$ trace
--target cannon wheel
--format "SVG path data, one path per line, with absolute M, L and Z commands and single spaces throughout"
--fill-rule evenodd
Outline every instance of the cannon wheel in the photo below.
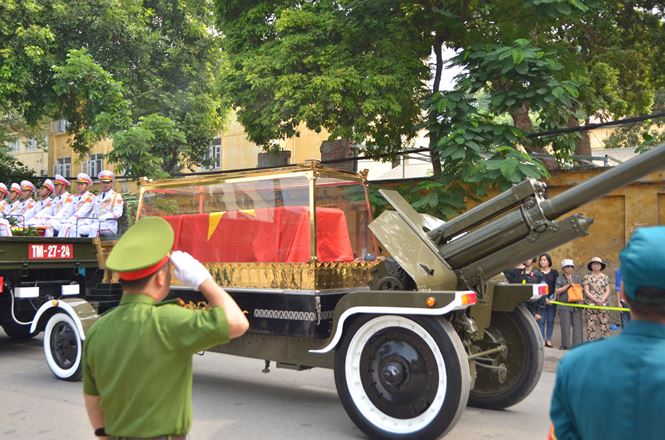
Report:
M 78 329 L 73 319 L 69 314 L 63 312 L 59 312 L 50 317 L 46 325 L 43 342 L 44 351 L 47 363 L 53 374 L 60 379 L 71 381 L 75 381 L 80 380 L 82 373 L 82 367 L 81 362 L 83 342 Z
M 335 355 L 334 373 L 337 390 L 345 410 L 357 426 L 369 437 L 391 439 L 434 439 L 442 435 L 454 426 L 466 406 L 471 380 L 467 357 L 463 344 L 450 323 L 444 319 L 428 317 L 408 317 L 396 315 L 371 315 L 355 319 L 346 332 L 344 338 Z
M 502 344 L 507 345 L 507 351 L 475 359 L 477 375 L 474 388 L 470 391 L 469 406 L 498 410 L 509 407 L 519 402 L 531 393 L 540 378 L 543 367 L 544 352 L 542 336 L 533 317 L 523 305 L 519 305 L 513 312 L 492 312 L 491 325 L 485 331 L 484 339 L 474 347 L 478 352 L 490 349 Z

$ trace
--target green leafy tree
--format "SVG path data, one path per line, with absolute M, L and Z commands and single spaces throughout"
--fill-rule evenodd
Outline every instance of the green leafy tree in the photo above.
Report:
M 223 44 L 228 56 L 220 83 L 223 91 L 237 111 L 238 118 L 248 132 L 249 139 L 267 149 L 276 148 L 276 140 L 297 134 L 297 127 L 302 122 L 312 130 L 327 129 L 332 139 L 343 138 L 367 143 L 367 154 L 401 151 L 404 139 L 415 137 L 421 118 L 421 103 L 427 93 L 422 84 L 428 79 L 429 69 L 424 61 L 429 55 L 430 47 L 411 33 L 413 29 L 399 1 L 368 2 L 308 1 L 296 4 L 290 2 L 219 0 L 217 4 L 219 30 L 224 34 Z
M 213 18 L 211 2 L 176 2 L 164 0 L 148 0 L 141 2 L 126 0 L 84 0 L 39 2 L 9 0 L 0 4 L 0 112 L 18 114 L 31 126 L 43 120 L 65 118 L 70 122 L 68 130 L 73 137 L 73 147 L 82 155 L 97 141 L 108 136 L 125 140 L 137 131 L 161 129 L 163 125 L 145 124 L 155 115 L 169 119 L 169 124 L 176 127 L 173 145 L 152 144 L 149 150 L 159 158 L 150 162 L 163 164 L 161 170 L 149 166 L 150 173 L 172 173 L 205 161 L 210 141 L 222 128 L 224 110 L 215 85 L 222 58 L 218 36 L 213 30 Z M 113 156 L 119 169 L 132 169 L 132 163 L 122 162 L 131 152 L 121 152 Z M 161 131 L 146 137 L 156 142 L 166 139 Z M 185 137 L 187 146 L 174 156 L 173 149 L 182 146 L 181 135 Z M 8 132 L 9 127 L 0 125 L 0 131 Z
M 447 216 L 463 208 L 466 196 L 482 195 L 491 184 L 506 186 L 527 177 L 538 177 L 547 171 L 542 165 L 515 147 L 543 148 L 526 138 L 532 127 L 529 114 L 537 112 L 543 127 L 565 126 L 578 93 L 577 84 L 564 74 L 555 52 L 531 44 L 532 33 L 551 32 L 587 9 L 583 3 L 575 0 L 548 0 L 446 3 L 435 1 L 329 1 L 284 2 L 216 0 L 218 20 L 228 58 L 222 85 L 253 141 L 270 149 L 275 140 L 293 135 L 300 122 L 315 130 L 326 128 L 333 138 L 350 138 L 363 143 L 367 155 L 398 152 L 421 129 L 428 130 L 435 180 L 415 189 L 412 196 L 417 208 Z M 444 46 L 460 51 L 456 63 L 466 68 L 457 89 L 450 93 L 440 93 Z M 486 95 L 488 103 L 481 112 L 476 101 L 479 94 Z M 494 122 L 505 113 L 513 123 L 501 125 Z M 437 189 L 423 197 L 423 189 Z

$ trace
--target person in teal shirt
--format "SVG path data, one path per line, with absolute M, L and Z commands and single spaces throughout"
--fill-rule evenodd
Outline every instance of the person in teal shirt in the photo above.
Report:
M 620 335 L 581 346 L 568 353 L 559 363 L 550 412 L 552 423 L 549 439 L 566 440 L 580 439 L 589 440 L 601 439 L 606 440 L 632 438 L 645 440 L 665 438 L 665 418 L 662 413 L 665 406 L 665 227 L 638 228 L 620 255 L 622 274 L 621 296 L 631 307 L 632 320 Z
M 184 439 L 191 427 L 192 411 L 192 355 L 196 352 L 224 343 L 245 333 L 249 325 L 245 315 L 232 298 L 214 281 L 206 268 L 189 254 L 179 251 L 171 252 L 174 236 L 172 228 L 166 220 L 156 217 L 149 217 L 138 222 L 123 235 L 111 252 L 105 265 L 118 273 L 123 289 L 123 296 L 119 306 L 102 316 L 87 333 L 82 360 L 84 399 L 89 418 L 97 436 L 104 438 L 155 438 Z M 182 286 L 201 291 L 208 303 L 208 310 L 190 310 L 177 305 L 160 303 L 170 291 L 171 267 Z

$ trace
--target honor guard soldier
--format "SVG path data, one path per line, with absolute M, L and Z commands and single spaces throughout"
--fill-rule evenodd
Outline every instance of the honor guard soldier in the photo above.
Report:
M 9 206 L 5 212 L 5 216 L 12 216 L 17 210 L 21 202 L 20 198 L 22 190 L 18 183 L 13 183 L 10 185 L 8 198 Z
M 51 212 L 48 214 L 46 224 L 45 236 L 50 237 L 55 235 L 55 231 L 59 231 L 62 222 L 70 217 L 74 212 L 74 197 L 69 193 L 67 189 L 70 185 L 70 182 L 60 174 L 56 174 L 54 178 L 55 191 L 55 195 L 51 209 Z
M 59 224 L 59 228 L 55 228 L 59 231 L 58 237 L 78 237 L 77 228 L 86 222 L 82 221 L 79 225 L 79 219 L 86 219 L 90 217 L 92 212 L 95 196 L 88 190 L 92 183 L 92 179 L 86 173 L 79 173 L 76 180 L 77 184 L 78 195 L 74 197 L 73 208 L 73 212 L 71 216 Z
M 620 254 L 622 282 L 620 294 L 630 307 L 632 318 L 620 335 L 582 345 L 572 350 L 558 364 L 556 381 L 551 404 L 550 414 L 553 424 L 549 438 L 561 440 L 580 439 L 600 439 L 607 440 L 620 439 L 659 440 L 665 438 L 665 419 L 662 414 L 665 400 L 665 227 L 638 228 Z
M 35 185 L 31 182 L 27 180 L 22 180 L 20 183 L 21 192 L 20 201 L 16 209 L 13 213 L 13 216 L 17 217 L 22 226 L 25 226 L 25 214 L 30 212 L 31 209 L 35 206 L 37 202 L 31 197 L 36 190 Z
M 124 293 L 118 306 L 105 314 L 87 331 L 82 360 L 84 400 L 90 421 L 97 436 L 106 436 L 110 439 L 185 439 L 190 429 L 192 417 L 192 355 L 240 336 L 248 329 L 248 322 L 242 311 L 231 297 L 214 281 L 206 268 L 189 254 L 178 251 L 171 253 L 175 235 L 169 223 L 160 217 L 148 217 L 139 221 L 124 234 L 113 248 L 106 262 L 106 267 L 118 273 Z M 200 291 L 206 299 L 209 307 L 204 310 L 192 310 L 173 304 L 161 303 L 170 291 L 171 267 L 183 287 Z
M 93 219 L 87 220 L 84 225 L 79 225 L 78 232 L 79 236 L 96 237 L 97 235 L 106 236 L 117 234 L 118 228 L 118 219 L 123 215 L 124 204 L 122 195 L 116 192 L 112 189 L 112 185 L 114 178 L 114 174 L 110 171 L 104 170 L 99 173 L 98 178 L 101 185 L 102 192 L 95 197 L 92 215 Z
M 0 216 L 4 215 L 8 209 L 10 204 L 7 200 L 7 199 L 9 195 L 9 191 L 7 187 L 4 183 L 0 183 Z
M 35 206 L 25 213 L 24 216 L 27 226 L 41 226 L 45 225 L 46 220 L 45 216 L 50 212 L 53 202 L 52 196 L 55 190 L 53 182 L 49 179 L 45 179 L 44 181 L 37 191 L 40 200 L 36 202 Z
M 9 208 L 9 204 L 6 199 L 8 197 L 9 191 L 4 183 L 0 183 L 0 198 L 1 196 L 0 204 L 0 237 L 12 235 L 10 226 L 9 222 L 5 219 L 1 217 Z

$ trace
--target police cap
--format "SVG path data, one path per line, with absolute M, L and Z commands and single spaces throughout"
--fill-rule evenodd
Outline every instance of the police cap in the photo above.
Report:
M 624 286 L 624 291 L 628 298 L 636 300 L 636 292 L 639 287 L 653 287 L 665 290 L 665 226 L 640 228 L 635 231 L 625 248 L 620 252 L 621 275 Z M 661 301 L 657 301 L 652 298 L 646 302 L 665 302 L 665 295 Z M 642 297 L 637 300 L 643 301 Z
M 118 272 L 121 280 L 130 281 L 144 278 L 156 272 L 169 260 L 169 255 L 174 243 L 174 233 L 170 224 L 161 217 L 147 217 L 142 219 L 126 231 L 114 247 L 108 257 L 105 265 L 110 269 Z

